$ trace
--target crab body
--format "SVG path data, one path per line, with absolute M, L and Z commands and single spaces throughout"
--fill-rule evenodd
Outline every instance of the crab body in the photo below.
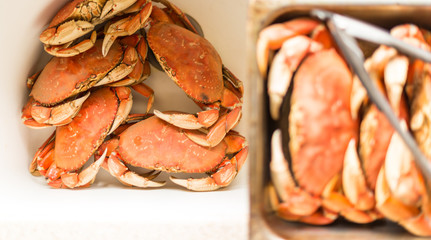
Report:
M 121 134 L 119 144 L 118 152 L 122 157 L 125 162 L 136 166 L 150 169 L 163 170 L 173 172 L 187 172 L 192 173 L 209 171 L 216 167 L 224 158 L 227 146 L 225 142 L 222 142 L 218 145 L 210 149 L 202 147 L 192 141 L 176 127 L 168 124 L 164 124 L 162 120 L 156 117 L 152 117 L 139 124 L 133 125 L 126 131 Z M 193 161 L 185 161 L 189 159 L 193 159 Z

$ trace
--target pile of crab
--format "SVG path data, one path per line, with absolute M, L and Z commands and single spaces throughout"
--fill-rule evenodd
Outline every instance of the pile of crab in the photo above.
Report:
M 55 131 L 37 151 L 30 166 L 30 173 L 44 176 L 50 186 L 57 188 L 89 187 L 101 167 L 125 185 L 141 187 L 162 187 L 165 183 L 153 180 L 161 172 L 207 173 L 203 178 L 178 179 L 174 177 L 170 178 L 174 183 L 195 191 L 208 191 L 227 186 L 231 183 L 246 160 L 248 148 L 245 138 L 232 129 L 239 123 L 242 112 L 243 85 L 224 65 L 218 53 L 208 41 L 199 35 L 187 16 L 176 6 L 165 0 L 150 1 L 146 0 L 75 0 L 69 2 L 60 10 L 40 36 L 46 52 L 54 56 L 42 70 L 28 79 L 27 85 L 30 90 L 29 99 L 22 111 L 22 119 L 25 125 L 34 128 L 55 127 Z M 142 82 L 150 76 L 150 66 L 147 55 L 150 49 L 166 74 L 203 110 L 195 114 L 172 111 L 149 113 L 154 101 L 154 91 Z M 138 113 L 130 114 L 133 102 L 132 89 L 148 98 L 147 108 Z M 137 174 L 130 166 L 152 170 L 145 174 Z M 88 162 L 94 154 L 94 162 Z
M 298 18 L 285 22 L 271 25 L 261 31 L 257 44 L 258 65 L 262 75 L 267 76 L 269 111 L 277 126 L 271 137 L 270 166 L 271 184 L 268 191 L 273 208 L 278 216 L 289 221 L 296 221 L 317 225 L 328 225 L 341 216 L 348 221 L 364 224 L 381 219 L 388 219 L 398 223 L 414 235 L 431 236 L 431 186 L 424 185 L 423 177 L 414 163 L 412 154 L 384 116 L 368 97 L 366 91 L 340 54 L 325 26 L 319 22 L 309 18 Z M 386 96 L 392 108 L 402 122 L 402 126 L 411 131 L 420 149 L 431 160 L 431 65 L 399 54 L 395 49 L 380 45 L 367 59 L 364 65 L 378 89 Z M 427 31 L 406 23 L 390 30 L 392 35 L 426 51 L 430 51 L 431 42 Z M 275 53 L 267 70 L 271 53 Z

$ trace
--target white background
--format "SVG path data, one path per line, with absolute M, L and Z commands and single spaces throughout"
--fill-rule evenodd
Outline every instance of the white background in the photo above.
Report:
M 41 68 L 41 63 L 48 59 L 42 51 L 42 46 L 38 38 L 40 33 L 56 12 L 66 2 L 57 0 L 21 1 L 0 1 L 0 96 L 0 164 L 0 239 L 156 239 L 246 239 L 248 232 L 249 206 L 247 170 L 248 162 L 231 185 L 221 191 L 201 193 L 188 191 L 170 184 L 160 189 L 141 189 L 124 187 L 101 170 L 94 184 L 90 188 L 79 190 L 52 189 L 47 185 L 42 177 L 34 177 L 28 171 L 28 167 L 36 150 L 54 129 L 36 130 L 25 127 L 20 121 L 20 113 L 29 93 L 25 86 L 26 78 Z M 246 73 L 246 28 L 247 0 L 230 1 L 226 0 L 171 0 L 179 7 L 194 17 L 202 26 L 206 37 L 220 53 L 225 65 L 241 79 L 247 88 Z M 162 73 L 153 69 L 151 77 L 145 82 L 156 91 L 155 108 L 161 110 L 177 110 L 193 112 L 197 110 L 176 85 Z M 247 137 L 247 113 L 237 129 Z M 141 99 L 137 97 L 134 107 L 135 112 L 145 108 Z

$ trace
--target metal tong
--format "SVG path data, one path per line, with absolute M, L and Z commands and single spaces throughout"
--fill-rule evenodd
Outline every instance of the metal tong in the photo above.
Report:
M 310 12 L 311 16 L 325 22 L 331 34 L 348 63 L 356 74 L 365 88 L 371 100 L 388 119 L 390 123 L 403 140 L 413 154 L 415 162 L 424 177 L 427 189 L 431 194 L 431 164 L 418 146 L 412 135 L 408 130 L 401 127 L 400 121 L 392 109 L 388 101 L 378 90 L 364 67 L 364 56 L 355 39 L 356 38 L 378 44 L 382 44 L 394 48 L 398 51 L 410 57 L 420 59 L 426 62 L 431 62 L 431 53 L 417 48 L 391 36 L 389 32 L 386 30 L 365 22 L 356 19 L 320 9 L 315 9 Z

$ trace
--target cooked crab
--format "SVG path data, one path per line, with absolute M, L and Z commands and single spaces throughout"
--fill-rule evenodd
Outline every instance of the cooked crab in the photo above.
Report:
M 31 77 L 27 84 L 31 89 L 30 98 L 23 110 L 22 117 L 24 124 L 31 127 L 42 127 L 54 125 L 63 125 L 69 123 L 77 113 L 85 100 L 89 95 L 88 90 L 94 87 L 103 85 L 118 86 L 130 86 L 143 95 L 149 98 L 149 102 L 147 112 L 151 108 L 153 100 L 153 90 L 141 82 L 146 79 L 150 73 L 150 69 L 149 65 L 146 61 L 147 48 L 145 40 L 141 35 L 133 35 L 122 39 L 114 44 L 109 54 L 103 58 L 102 53 L 102 40 L 97 40 L 95 47 L 77 56 L 64 58 L 54 57 L 49 62 L 39 74 Z
M 166 122 L 156 116 L 150 116 L 145 119 L 138 122 L 119 131 L 101 146 L 98 151 L 99 156 L 108 148 L 106 169 L 123 183 L 129 185 L 140 187 L 148 187 L 148 183 L 147 179 L 140 177 L 135 173 L 129 169 L 125 163 L 142 168 L 177 173 L 175 172 L 198 173 L 209 173 L 208 177 L 197 179 L 192 178 L 188 179 L 178 179 L 173 177 L 169 178 L 175 183 L 194 191 L 209 191 L 228 186 L 233 180 L 243 165 L 246 159 L 248 151 L 248 146 L 245 138 L 233 131 L 228 132 L 221 142 L 213 147 L 203 146 L 191 141 L 185 132 L 180 128 Z

